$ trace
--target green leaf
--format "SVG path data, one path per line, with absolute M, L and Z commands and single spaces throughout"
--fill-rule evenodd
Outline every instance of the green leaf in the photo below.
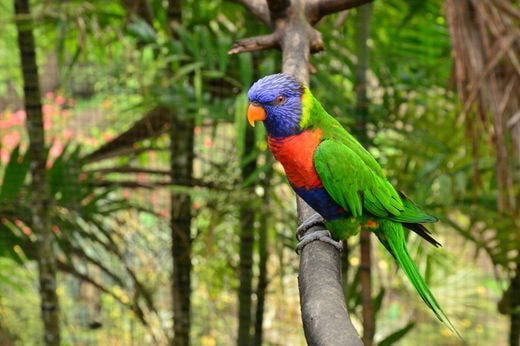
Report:
M 25 181 L 26 176 L 29 169 L 29 155 L 20 154 L 20 148 L 18 145 L 12 152 L 6 167 L 4 176 L 0 192 L 0 201 L 15 201 Z
M 21 244 L 21 240 L 14 234 L 11 228 L 0 222 L 0 257 L 4 257 L 12 259 L 21 265 L 24 262 L 22 257 L 15 251 L 15 246 L 19 245 L 21 249 L 22 248 Z
M 243 156 L 244 147 L 244 143 L 246 132 L 246 126 L 248 126 L 246 118 L 247 106 L 248 102 L 247 100 L 247 96 L 245 93 L 241 93 L 235 100 L 235 130 L 237 147 L 239 156 Z
M 409 323 L 404 327 L 392 333 L 386 337 L 378 343 L 378 346 L 388 346 L 393 345 L 405 336 L 412 330 L 415 325 L 414 321 Z
M 127 31 L 130 35 L 136 37 L 140 41 L 147 43 L 152 43 L 156 42 L 157 38 L 156 32 L 154 30 L 147 22 L 142 19 L 137 19 L 128 25 Z
M 349 295 L 347 298 L 347 303 L 349 312 L 350 311 L 354 311 L 361 303 L 360 277 L 360 268 L 359 266 L 352 280 L 348 285 L 348 289 Z
M 376 314 L 380 311 L 385 293 L 385 290 L 382 286 L 378 294 L 373 300 L 373 306 L 375 314 Z
M 248 86 L 252 83 L 253 79 L 253 72 L 251 68 L 252 64 L 252 60 L 251 55 L 247 54 L 241 54 L 238 56 L 239 60 L 239 65 L 240 79 L 243 84 L 244 85 Z

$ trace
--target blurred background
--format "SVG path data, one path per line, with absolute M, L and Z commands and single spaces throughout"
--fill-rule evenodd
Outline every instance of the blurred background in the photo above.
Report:
M 271 32 L 236 1 L 184 0 L 126 0 L 82 1 L 30 0 L 30 11 L 25 0 L 0 0 L 0 345 L 51 345 L 60 332 L 62 345 L 184 345 L 234 345 L 240 332 L 254 345 L 306 345 L 301 322 L 297 278 L 299 258 L 295 253 L 296 203 L 282 170 L 267 150 L 264 126 L 246 127 L 247 90 L 255 79 L 281 70 L 281 53 L 277 50 L 228 55 L 234 40 Z M 327 49 L 312 57 L 311 89 L 327 110 L 367 146 L 395 185 L 442 222 L 429 227 L 444 247 L 436 249 L 412 234 L 408 239 L 409 250 L 439 301 L 469 345 L 520 345 L 520 224 L 518 208 L 520 201 L 520 8 L 518 2 L 506 0 L 377 0 L 369 11 L 351 10 L 331 15 L 317 24 Z M 369 249 L 361 249 L 358 238 L 352 238 L 342 254 L 343 283 L 354 325 L 363 334 L 359 251 L 371 251 L 370 267 L 374 345 L 461 345 L 460 341 L 431 314 L 387 252 L 375 240 Z M 357 102 L 363 78 L 366 74 L 367 107 L 361 110 Z

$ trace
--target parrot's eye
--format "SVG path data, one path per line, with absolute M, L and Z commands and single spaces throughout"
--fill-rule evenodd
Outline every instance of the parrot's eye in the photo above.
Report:
M 286 100 L 285 96 L 281 95 L 277 96 L 273 103 L 276 105 L 282 105 Z

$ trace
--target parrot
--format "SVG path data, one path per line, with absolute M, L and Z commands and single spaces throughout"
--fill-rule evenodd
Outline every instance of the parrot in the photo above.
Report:
M 448 318 L 419 272 L 407 250 L 404 227 L 414 232 L 436 247 L 440 246 L 423 223 L 437 222 L 437 218 L 426 213 L 405 195 L 394 188 L 375 159 L 337 120 L 326 111 L 307 86 L 288 74 L 278 73 L 261 78 L 252 85 L 247 93 L 248 101 L 247 119 L 251 126 L 255 126 L 255 122 L 262 121 L 266 129 L 268 148 L 283 167 L 289 183 L 295 193 L 317 212 L 299 227 L 298 231 L 323 222 L 332 238 L 326 237 L 339 246 L 341 241 L 360 232 L 361 225 L 372 231 L 395 259 L 421 298 L 441 322 L 462 339 L 461 335 Z M 308 242 L 325 237 L 305 239 L 305 235 L 298 246 L 305 246 Z

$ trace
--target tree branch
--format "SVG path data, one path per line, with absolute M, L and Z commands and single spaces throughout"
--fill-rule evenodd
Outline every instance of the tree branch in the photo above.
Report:
M 247 8 L 252 14 L 266 25 L 271 26 L 271 23 L 269 11 L 267 4 L 265 0 L 228 0 L 228 1 L 240 4 Z
M 314 241 L 304 248 L 300 259 L 299 282 L 302 316 L 306 340 L 309 345 L 337 345 L 362 346 L 359 336 L 350 319 L 345 302 L 344 293 L 341 284 L 339 265 L 340 253 L 330 245 L 319 241 Z M 326 229 L 322 227 L 317 229 Z
M 205 182 L 201 180 L 196 179 L 192 179 L 192 182 L 189 184 L 174 184 L 169 181 L 156 181 L 144 183 L 140 182 L 132 181 L 119 181 L 101 180 L 97 180 L 92 182 L 92 186 L 97 187 L 116 187 L 132 189 L 139 188 L 148 189 L 152 189 L 166 187 L 182 186 L 183 187 L 195 187 L 206 188 L 218 191 L 227 191 L 229 192 L 234 191 L 230 188 L 220 186 L 211 182 Z
M 171 176 L 171 170 L 157 169 L 149 169 L 140 167 L 124 166 L 114 167 L 102 168 L 91 170 L 87 170 L 86 173 L 97 173 L 108 174 L 112 173 L 133 174 L 145 174 L 162 175 Z
M 371 2 L 374 0 L 317 0 L 310 4 L 308 8 L 307 16 L 309 21 L 314 24 L 318 21 L 325 16 L 342 11 L 346 10 L 366 4 Z
M 266 0 L 272 20 L 272 24 L 276 24 L 273 22 L 278 18 L 286 17 L 286 13 L 287 9 L 291 7 L 291 1 L 289 0 Z
M 89 276 L 78 271 L 74 266 L 64 262 L 58 260 L 57 265 L 58 269 L 63 272 L 71 275 L 82 281 L 87 282 L 100 291 L 109 295 L 122 305 L 128 308 L 135 313 L 137 317 L 144 326 L 148 326 L 148 323 L 144 317 L 144 313 L 140 306 L 139 306 L 137 302 L 133 302 L 132 304 L 126 302 L 121 299 L 121 297 L 116 294 L 111 290 L 96 281 Z
M 278 41 L 278 36 L 275 32 L 270 34 L 239 40 L 234 43 L 232 47 L 228 52 L 228 54 L 238 54 L 244 52 L 250 52 L 262 50 L 277 47 L 279 46 Z
M 86 162 L 91 163 L 128 151 L 129 149 L 133 149 L 133 145 L 145 139 L 157 136 L 161 134 L 166 130 L 166 126 L 171 123 L 170 114 L 169 110 L 164 107 L 158 106 L 150 111 L 141 119 L 137 121 L 127 130 L 109 142 L 87 155 L 83 158 Z

